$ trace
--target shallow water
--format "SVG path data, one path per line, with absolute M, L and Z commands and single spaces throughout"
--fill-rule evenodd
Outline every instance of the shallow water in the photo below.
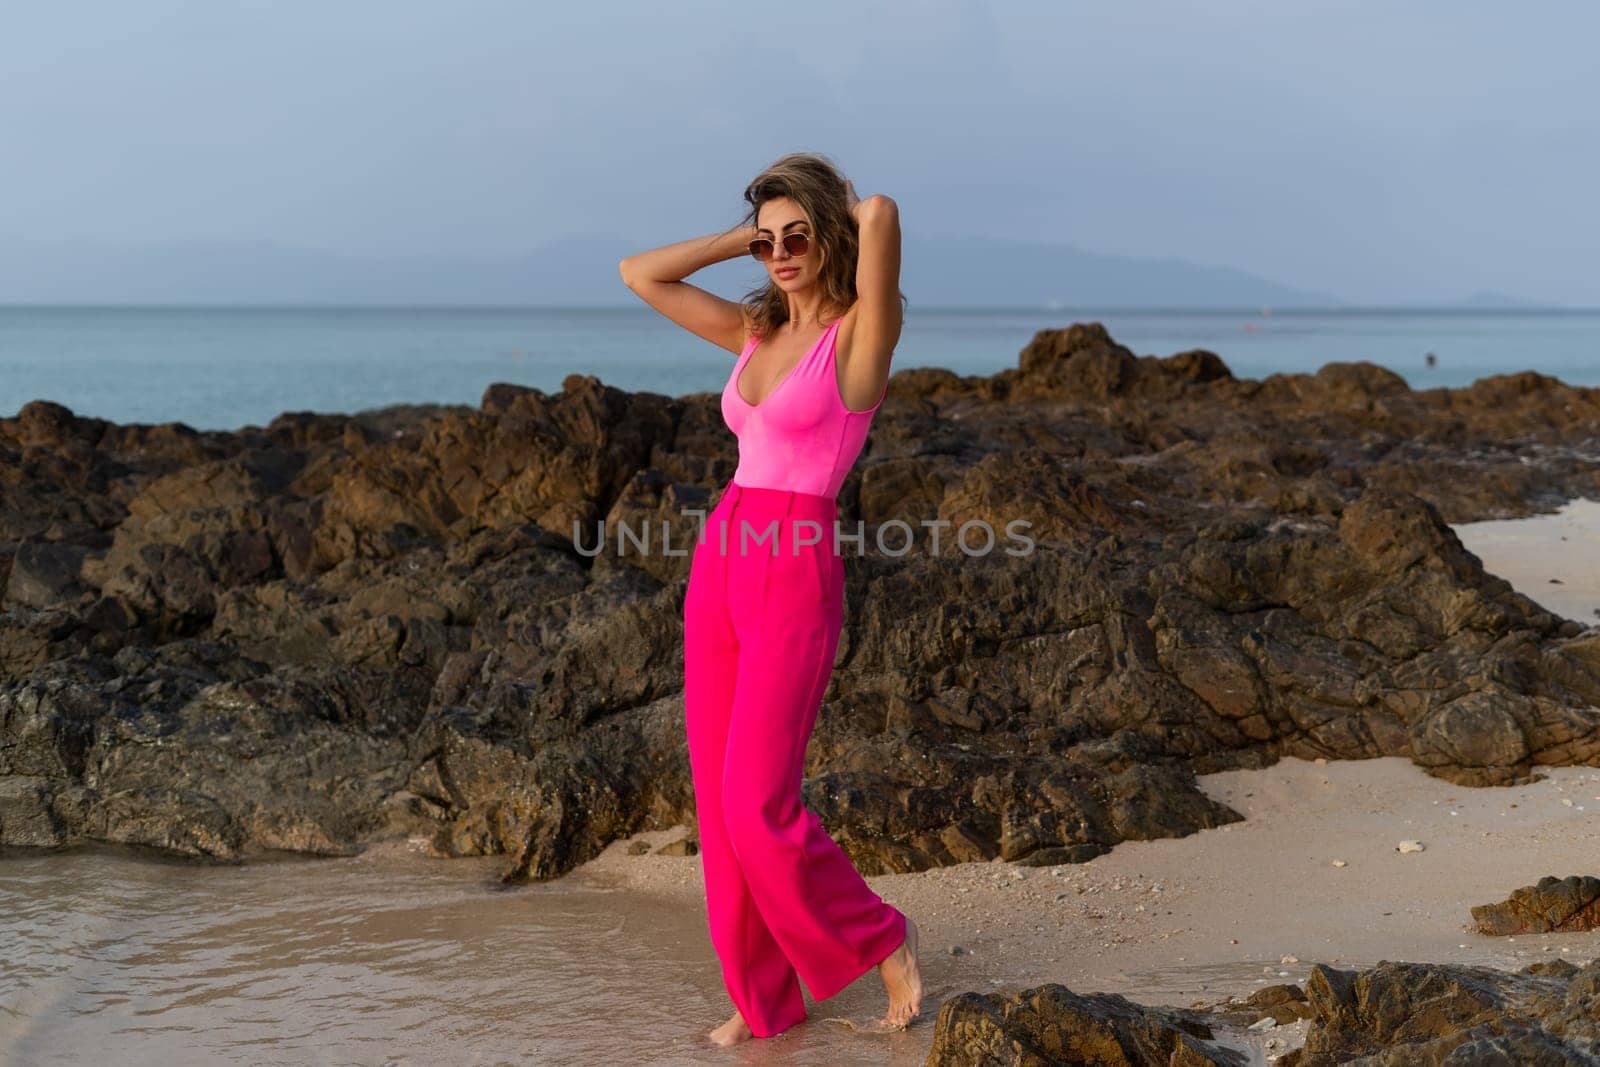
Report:
M 704 1032 L 732 1014 L 700 912 L 664 896 L 617 888 L 581 871 L 552 883 L 503 888 L 497 879 L 505 859 L 439 859 L 382 848 L 351 858 L 256 861 L 240 866 L 204 865 L 98 846 L 62 853 L 7 852 L 0 863 L 0 1063 L 83 1065 L 114 1051 L 117 1066 L 200 1064 L 592 1064 L 622 1055 L 634 1063 L 921 1063 L 931 1029 L 892 1035 L 862 1034 L 825 1022 L 726 1052 L 704 1044 Z M 868 1020 L 883 992 L 871 974 L 812 1014 Z

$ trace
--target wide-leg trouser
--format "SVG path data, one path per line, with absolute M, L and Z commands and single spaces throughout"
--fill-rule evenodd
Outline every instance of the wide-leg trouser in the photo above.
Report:
M 905 939 L 905 916 L 874 892 L 800 798 L 804 754 L 831 671 L 842 625 L 844 563 L 834 544 L 836 505 L 831 498 L 807 493 L 740 486 L 731 480 L 708 517 L 694 551 L 684 608 L 684 675 L 687 737 L 697 809 L 709 931 L 730 997 L 756 1036 L 772 1037 L 807 1018 L 797 976 L 816 1000 L 828 999 L 890 955 Z

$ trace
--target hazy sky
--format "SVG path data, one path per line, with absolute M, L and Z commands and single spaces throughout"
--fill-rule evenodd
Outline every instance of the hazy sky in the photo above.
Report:
M 1600 4 L 1470 2 L 1108 3 L 954 0 L 782 4 L 441 2 L 85 2 L 8 4 L 0 28 L 0 238 L 136 242 L 199 238 L 276 241 L 353 254 L 507 254 L 573 233 L 623 233 L 641 248 L 720 229 L 738 220 L 744 183 L 783 151 L 820 150 L 840 164 L 861 192 L 893 195 L 907 231 L 1059 240 L 1096 251 L 1221 263 L 1361 303 L 1455 298 L 1480 288 L 1575 305 L 1600 306 L 1600 63 Z

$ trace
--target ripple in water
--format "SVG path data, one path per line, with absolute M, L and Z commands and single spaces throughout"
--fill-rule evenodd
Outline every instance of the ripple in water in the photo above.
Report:
M 881 988 L 871 972 L 794 1031 L 728 1052 L 706 1046 L 703 1034 L 732 1013 L 700 910 L 664 896 L 613 888 L 579 872 L 552 883 L 507 887 L 498 882 L 504 858 L 444 860 L 377 849 L 356 857 L 208 866 L 97 846 L 64 852 L 7 851 L 0 863 L 0 1060 L 8 1064 L 85 1064 L 113 1054 L 118 1067 L 211 1063 L 416 1064 L 578 1063 L 621 1054 L 639 1063 L 921 1063 L 932 1029 L 864 1038 L 816 1021 L 847 1012 L 863 1019 L 880 1007 Z

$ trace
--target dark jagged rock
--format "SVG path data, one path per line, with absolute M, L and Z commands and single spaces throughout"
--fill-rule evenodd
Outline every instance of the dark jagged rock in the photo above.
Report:
M 1195 774 L 1301 757 L 1407 756 L 1430 773 L 1468 786 L 1526 782 L 1541 764 L 1593 764 L 1600 756 L 1600 633 L 1551 615 L 1484 570 L 1447 523 L 1532 513 L 1577 495 L 1600 496 L 1600 393 L 1529 373 L 1485 379 L 1466 389 L 1417 391 L 1373 364 L 1328 364 L 1317 373 L 1237 380 L 1213 352 L 1137 357 L 1093 323 L 1037 334 L 1013 369 L 985 378 L 920 367 L 895 374 L 867 450 L 839 496 L 843 533 L 863 523 L 864 556 L 847 541 L 847 626 L 806 764 L 805 799 L 867 874 L 996 857 L 1024 864 L 1081 862 L 1128 840 L 1183 835 L 1241 817 L 1198 791 Z M 184 854 L 236 859 L 265 848 L 345 854 L 382 835 L 425 835 L 444 854 L 505 854 L 508 878 L 555 878 L 619 838 L 695 817 L 681 722 L 681 612 L 689 546 L 737 458 L 713 396 L 628 393 L 573 374 L 556 393 L 497 383 L 476 407 L 400 406 L 342 416 L 295 412 L 230 433 L 107 423 L 37 400 L 0 425 L 0 844 L 130 841 Z M 623 525 L 649 547 L 618 552 Z
M 1485 1064 L 1591 1067 L 1600 1062 L 1600 960 L 1581 968 L 1563 961 L 1534 964 L 1512 973 L 1488 968 L 1381 961 L 1376 967 L 1357 973 L 1315 964 L 1305 990 L 1313 1012 L 1304 1045 L 1279 1059 L 1281 1067 L 1331 1067 L 1336 1064 L 1383 1067 L 1435 1064 L 1445 1067 L 1474 1067 Z
M 996 994 L 964 993 L 944 1000 L 936 1017 L 932 1046 L 925 1062 L 930 1067 L 955 1067 L 1006 1064 L 1018 1067 L 1049 1067 L 1070 1064 L 1086 1067 L 1144 1067 L 1157 1064 L 1175 1067 L 1241 1067 L 1249 1062 L 1241 1052 L 1213 1043 L 1214 1033 L 1202 1014 L 1184 1009 L 1144 1007 L 1115 994 L 1080 995 L 1054 982 L 1008 997 Z
M 944 1000 L 936 1017 L 927 1067 L 964 1067 L 968 1065 L 1136 1065 L 1243 1064 L 1251 1030 L 1270 1036 L 1274 1025 L 1309 1020 L 1303 1043 L 1275 1059 L 1281 1067 L 1421 1067 L 1478 1067 L 1482 1065 L 1548 1065 L 1552 1067 L 1591 1067 L 1600 1062 L 1600 959 L 1582 967 L 1560 960 L 1533 964 L 1515 972 L 1477 967 L 1383 961 L 1364 971 L 1348 971 L 1314 963 L 1304 990 L 1293 984 L 1268 986 L 1243 999 L 1181 1008 L 1141 1006 L 1117 994 L 1078 994 L 1059 984 L 1046 984 L 1012 995 L 965 993 Z
M 1480 933 L 1495 936 L 1551 932 L 1574 932 L 1600 929 L 1600 878 L 1574 875 L 1564 878 L 1545 876 L 1534 885 L 1518 888 L 1504 902 L 1473 906 L 1470 911 Z

